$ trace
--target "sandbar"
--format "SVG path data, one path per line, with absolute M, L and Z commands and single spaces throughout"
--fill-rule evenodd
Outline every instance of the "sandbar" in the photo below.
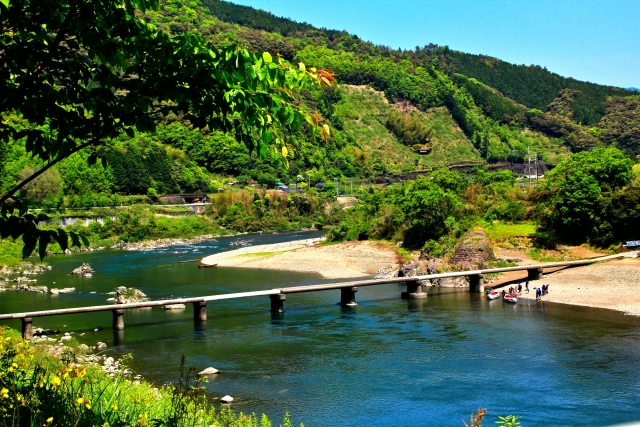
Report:
M 320 238 L 245 247 L 208 256 L 202 259 L 203 264 L 211 265 L 216 264 L 220 267 L 240 267 L 317 273 L 327 279 L 349 279 L 375 276 L 382 266 L 397 265 L 400 260 L 395 246 L 379 242 L 363 241 L 352 241 L 333 244 L 320 244 Z

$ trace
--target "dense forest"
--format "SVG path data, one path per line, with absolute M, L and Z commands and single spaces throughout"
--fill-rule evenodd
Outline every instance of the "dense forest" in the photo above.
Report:
M 137 12 L 151 26 L 174 36 L 197 32 L 217 46 L 241 45 L 253 52 L 269 52 L 305 66 L 330 69 L 337 82 L 331 87 L 310 87 L 299 93 L 296 104 L 314 113 L 323 124 L 324 137 L 312 126 L 305 122 L 296 130 L 282 132 L 288 148 L 288 160 L 268 150 L 263 157 L 238 140 L 233 131 L 212 130 L 194 125 L 186 115 L 170 113 L 157 120 L 152 129 L 119 134 L 94 152 L 81 152 L 59 163 L 26 187 L 33 206 L 47 208 L 83 208 L 152 201 L 160 194 L 187 192 L 216 192 L 249 185 L 255 191 L 275 188 L 278 182 L 305 189 L 321 182 L 350 181 L 373 183 L 379 173 L 432 172 L 463 161 L 480 165 L 526 161 L 530 156 L 552 167 L 561 163 L 573 152 L 589 152 L 608 147 L 617 147 L 630 162 L 640 153 L 640 95 L 632 91 L 564 78 L 537 66 L 512 65 L 494 58 L 457 52 L 445 46 L 428 45 L 411 50 L 396 50 L 367 42 L 348 32 L 322 29 L 274 16 L 267 12 L 216 0 L 166 0 L 158 11 Z M 479 184 L 482 192 L 491 191 L 493 202 L 502 194 L 509 203 L 488 205 L 479 209 L 491 218 L 508 221 L 538 218 L 546 226 L 561 228 L 551 214 L 539 218 L 530 213 L 531 205 L 523 205 L 512 178 L 499 177 L 502 187 L 490 180 Z M 28 141 L 23 139 L 0 145 L 0 188 L 4 192 L 45 164 L 28 153 Z M 261 217 L 265 207 L 244 203 L 247 221 L 234 223 L 244 231 L 260 228 L 250 219 Z M 288 215 L 294 223 L 311 225 L 323 209 L 314 201 L 314 218 L 303 222 L 304 209 L 286 214 L 279 208 L 274 211 L 283 218 Z M 401 238 L 403 228 L 387 224 L 371 228 L 372 237 Z M 418 181 L 405 185 L 404 192 L 425 191 L 433 197 L 433 182 Z M 3 121 L 27 128 L 30 124 L 17 114 L 4 114 Z M 459 225 L 432 224 L 438 235 L 466 228 Z M 599 242 L 614 241 L 619 231 L 598 230 Z M 359 236 L 343 224 L 335 232 L 336 238 Z M 362 191 L 361 196 L 371 210 L 379 196 Z M 609 191 L 611 202 L 599 208 L 602 215 L 621 201 Z M 483 205 L 480 196 L 450 204 Z M 222 224 L 229 206 L 224 206 L 217 217 Z M 442 189 L 462 198 L 461 190 Z M 332 185 L 326 185 L 323 197 L 332 193 Z M 433 239 L 417 229 L 420 239 Z M 422 156 L 417 151 L 426 147 L 430 153 Z M 368 211 L 366 218 L 374 218 L 376 213 Z M 97 155 L 103 162 L 89 161 Z M 392 208 L 388 218 L 396 218 Z M 264 202 L 264 194 L 255 200 Z M 39 129 L 48 130 L 45 122 Z M 452 219 L 460 213 L 454 209 Z M 276 228 L 287 228 L 282 222 Z

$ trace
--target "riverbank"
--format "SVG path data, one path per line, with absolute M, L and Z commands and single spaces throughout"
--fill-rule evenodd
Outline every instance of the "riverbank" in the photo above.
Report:
M 345 279 L 374 276 L 382 266 L 395 265 L 400 261 L 396 247 L 379 242 L 363 241 L 353 241 L 327 245 L 319 244 L 321 239 L 316 238 L 275 244 L 253 246 L 220 253 L 203 258 L 202 263 L 209 265 L 217 264 L 222 267 L 239 267 L 278 270 L 309 272 L 316 273 L 327 279 Z
M 549 284 L 549 293 L 543 297 L 543 301 L 615 310 L 630 315 L 640 316 L 640 258 L 627 258 L 622 260 L 618 260 L 581 267 L 560 270 L 551 274 L 546 274 L 543 279 L 529 282 L 530 294 L 522 293 L 519 297 L 523 299 L 535 300 L 535 288 L 540 288 L 544 284 Z
M 215 264 L 222 267 L 237 267 L 308 272 L 316 273 L 330 279 L 349 279 L 375 275 L 382 266 L 397 266 L 401 262 L 395 247 L 384 243 L 367 241 L 350 242 L 328 245 L 319 244 L 321 238 L 247 247 L 203 257 L 202 263 L 210 265 Z M 535 299 L 534 287 L 540 287 L 544 284 L 550 284 L 550 293 L 544 297 L 545 301 L 615 310 L 640 317 L 640 260 L 635 253 L 629 253 L 627 258 L 587 266 L 562 269 L 547 272 L 542 280 L 529 282 L 530 293 L 521 295 L 521 299 Z M 508 273 L 486 288 L 502 288 L 526 280 L 527 271 Z

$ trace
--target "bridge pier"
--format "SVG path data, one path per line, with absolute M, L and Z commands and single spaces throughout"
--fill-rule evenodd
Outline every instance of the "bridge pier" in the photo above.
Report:
M 114 309 L 113 311 L 112 309 L 113 319 L 113 327 L 114 331 L 117 330 L 124 330 L 123 311 L 122 309 Z
M 355 294 L 359 288 L 355 287 L 349 287 L 347 288 L 341 288 L 341 299 L 340 304 L 343 306 L 356 306 L 357 304 L 355 298 Z
M 406 282 L 407 287 L 407 291 L 401 293 L 401 299 L 422 299 L 427 298 L 427 293 L 423 291 L 423 286 L 421 282 L 415 281 Z
M 469 282 L 469 291 L 472 292 L 484 292 L 483 277 L 485 276 L 482 274 L 474 274 L 468 276 Z
M 119 330 L 115 329 L 114 330 L 114 345 L 118 346 L 124 344 L 124 330 L 122 329 Z
M 274 295 L 270 295 L 271 305 L 271 312 L 274 313 L 283 313 L 284 311 L 284 302 L 286 299 L 286 295 L 284 294 L 276 294 Z
M 528 280 L 532 281 L 533 280 L 539 280 L 543 278 L 543 268 L 541 267 L 536 267 L 538 268 L 527 269 L 528 275 Z
M 206 303 L 205 301 L 201 301 L 199 302 L 195 302 L 193 303 L 194 311 L 194 321 L 196 322 L 207 321 Z
M 30 317 L 26 317 L 21 319 L 22 323 L 22 337 L 27 340 L 30 340 L 33 336 L 32 318 Z

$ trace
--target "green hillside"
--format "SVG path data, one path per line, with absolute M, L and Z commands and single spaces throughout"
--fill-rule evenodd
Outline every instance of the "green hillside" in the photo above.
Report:
M 612 110 L 609 98 L 620 99 L 627 96 L 638 97 L 637 92 L 619 88 L 584 82 L 558 75 L 538 66 L 515 65 L 487 56 L 468 54 L 432 44 L 413 50 L 395 50 L 367 42 L 348 32 L 314 28 L 310 25 L 275 16 L 267 12 L 218 0 L 204 0 L 203 5 L 222 21 L 233 24 L 228 26 L 218 21 L 213 32 L 219 41 L 233 40 L 254 48 L 268 48 L 288 58 L 312 60 L 309 50 L 321 50 L 319 63 L 332 68 L 344 83 L 360 85 L 366 84 L 384 92 L 389 100 L 404 99 L 423 109 L 443 104 L 447 94 L 432 85 L 427 75 L 432 67 L 449 76 L 457 85 L 469 91 L 475 103 L 482 108 L 484 114 L 499 122 L 516 124 L 522 129 L 533 128 L 553 137 L 573 151 L 589 149 L 597 145 L 617 144 L 618 140 L 602 139 L 591 127 L 604 129 L 607 125 L 599 121 Z M 453 116 L 470 139 L 482 137 L 484 132 L 476 132 L 459 113 Z M 561 101 L 566 106 L 562 120 L 537 115 L 537 111 L 548 112 L 556 117 L 558 111 L 552 107 Z M 630 144 L 627 136 L 622 148 L 637 154 L 637 135 Z M 505 159 L 505 149 L 482 156 L 494 160 Z M 335 55 L 349 60 L 337 62 L 330 58 Z M 574 91 L 571 99 L 565 99 L 566 90 Z M 447 107 L 455 114 L 457 109 L 451 102 Z M 536 120 L 529 120 L 531 109 Z M 473 78 L 476 84 L 468 83 Z M 420 91 L 426 87 L 426 94 Z
M 231 134 L 196 130 L 184 117 L 171 114 L 159 122 L 156 131 L 119 136 L 98 152 L 108 164 L 86 165 L 87 153 L 81 153 L 62 162 L 42 179 L 36 202 L 45 207 L 67 206 L 72 207 L 112 205 L 121 196 L 200 191 L 213 192 L 229 181 L 271 187 L 278 181 L 290 184 L 346 178 L 369 178 L 383 171 L 401 172 L 442 167 L 458 161 L 522 162 L 530 151 L 549 164 L 556 164 L 570 152 L 601 146 L 616 146 L 632 154 L 640 154 L 639 95 L 606 99 L 611 95 L 633 92 L 563 78 L 547 71 L 508 64 L 497 60 L 480 63 L 478 58 L 432 45 L 411 52 L 376 46 L 346 32 L 321 29 L 274 16 L 266 12 L 215 0 L 167 0 L 160 11 L 148 11 L 143 18 L 154 26 L 173 35 L 196 30 L 219 46 L 238 44 L 258 52 L 267 51 L 310 66 L 331 69 L 339 84 L 332 89 L 304 91 L 298 101 L 323 116 L 332 129 L 326 142 L 306 126 L 285 136 L 294 153 L 287 166 L 269 153 L 261 161 Z M 6 191 L 30 170 L 43 166 L 41 161 L 27 157 L 24 140 L 1 146 L 0 179 L 2 189 Z M 419 155 L 416 151 L 421 146 L 432 149 L 428 155 Z M 21 122 L 21 118 L 8 114 L 3 120 Z M 419 130 L 419 139 L 402 137 Z M 593 108 L 593 112 L 580 107 L 585 100 Z M 395 113 L 396 127 L 388 125 Z

